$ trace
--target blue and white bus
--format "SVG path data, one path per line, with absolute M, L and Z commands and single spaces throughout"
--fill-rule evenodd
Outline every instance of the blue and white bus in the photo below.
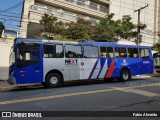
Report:
M 8 82 L 11 84 L 18 84 L 41 83 L 45 86 L 50 88 L 51 87 L 57 87 L 61 85 L 64 81 L 73 80 L 85 80 L 98 79 L 117 78 L 121 81 L 126 81 L 130 80 L 132 76 L 144 74 L 153 74 L 153 60 L 151 50 L 151 48 L 146 46 L 121 45 L 120 44 L 104 42 L 68 42 L 52 40 L 44 40 L 17 38 L 15 41 L 12 53 L 11 54 L 12 59 L 9 71 L 9 78 Z

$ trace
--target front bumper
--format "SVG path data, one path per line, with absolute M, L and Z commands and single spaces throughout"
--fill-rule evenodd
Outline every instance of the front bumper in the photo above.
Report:
M 16 84 L 16 79 L 12 76 L 10 76 L 8 80 L 7 80 L 10 85 L 12 85 Z

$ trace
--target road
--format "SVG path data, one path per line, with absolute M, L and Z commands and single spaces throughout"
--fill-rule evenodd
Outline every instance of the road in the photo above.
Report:
M 29 86 L 25 87 L 13 88 L 4 89 L 0 91 L 0 111 L 160 111 L 160 81 L 159 77 L 151 77 L 149 78 L 141 78 L 137 79 L 137 78 L 127 82 L 118 82 L 115 80 L 111 82 L 104 82 L 103 80 L 85 81 L 67 82 L 59 88 L 47 89 L 41 86 Z M 62 119 L 61 117 L 57 119 Z

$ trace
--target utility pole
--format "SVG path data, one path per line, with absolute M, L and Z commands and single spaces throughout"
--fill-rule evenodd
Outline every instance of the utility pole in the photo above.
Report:
M 148 7 L 148 3 L 146 6 L 142 7 L 139 9 L 134 11 L 134 12 L 138 12 L 138 20 L 137 33 L 138 33 L 137 36 L 137 45 L 141 44 L 140 43 L 140 35 L 139 37 L 140 33 L 140 12 L 147 7 Z

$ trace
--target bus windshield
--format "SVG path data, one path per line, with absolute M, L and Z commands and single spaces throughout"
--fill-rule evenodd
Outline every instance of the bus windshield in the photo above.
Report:
M 12 45 L 9 58 L 9 62 L 10 66 L 14 65 L 15 63 L 15 53 Z
M 17 52 L 17 67 L 19 68 L 27 66 L 32 65 L 39 62 L 40 60 L 39 45 L 40 44 L 29 44 L 21 45 L 23 44 L 18 44 L 17 49 L 18 47 Z

